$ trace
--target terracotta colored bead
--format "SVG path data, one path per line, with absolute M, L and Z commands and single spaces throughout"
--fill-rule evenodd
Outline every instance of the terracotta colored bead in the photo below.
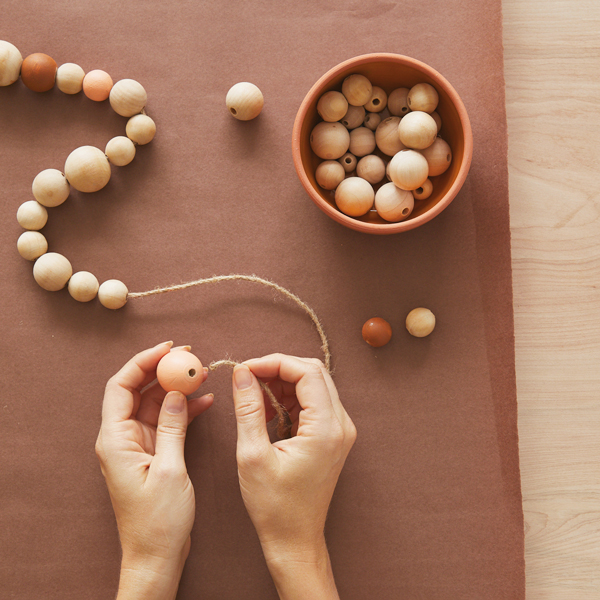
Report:
M 429 168 L 427 161 L 422 154 L 414 150 L 402 150 L 393 157 L 390 163 L 389 172 L 392 182 L 401 189 L 406 190 L 414 190 L 421 186 L 426 180 L 428 176 Z
M 413 111 L 422 111 L 428 113 L 435 111 L 439 101 L 439 97 L 437 91 L 432 85 L 425 83 L 421 83 L 412 87 L 408 93 L 407 100 L 409 108 Z
M 381 347 L 389 343 L 392 337 L 392 330 L 390 324 L 382 318 L 376 317 L 370 319 L 365 322 L 362 328 L 362 336 L 365 342 L 366 342 L 373 347 Z
M 323 188 L 327 190 L 334 190 L 345 177 L 345 171 L 343 166 L 337 161 L 329 160 L 320 163 L 316 170 L 315 176 L 318 184 Z
M 333 159 L 337 159 L 347 152 L 350 142 L 350 135 L 345 127 L 339 123 L 319 122 L 313 129 L 311 133 L 310 140 L 311 147 L 314 153 L 321 158 L 329 160 Z
M 92 300 L 96 297 L 99 287 L 98 279 L 92 273 L 85 271 L 81 271 L 72 275 L 68 284 L 68 290 L 71 296 L 76 300 L 80 302 L 88 302 Z
M 360 127 L 350 131 L 350 138 L 349 151 L 356 156 L 362 157 L 373 152 L 376 146 L 375 136 L 372 130 L 365 127 Z
M 17 244 L 17 248 L 20 255 L 26 260 L 33 261 L 48 251 L 48 244 L 44 235 L 37 231 L 25 231 L 19 238 Z
M 370 154 L 364 157 L 358 162 L 356 170 L 358 176 L 373 184 L 379 183 L 385 177 L 385 165 L 382 159 L 378 156 Z
M 393 183 L 387 183 L 380 187 L 375 196 L 374 206 L 380 216 L 387 221 L 392 222 L 399 222 L 404 220 L 409 217 L 413 210 L 414 206 L 414 199 L 411 192 L 400 189 Z
M 424 200 L 430 197 L 432 193 L 433 189 L 433 185 L 430 179 L 427 179 L 420 187 L 412 191 L 413 196 L 415 200 Z
M 355 156 L 349 152 L 345 153 L 339 160 L 340 163 L 344 169 L 346 173 L 350 173 L 355 171 L 357 164 L 357 160 Z
M 150 142 L 154 138 L 156 131 L 156 126 L 154 121 L 148 116 L 143 114 L 139 114 L 130 118 L 126 126 L 126 134 L 129 139 L 140 145 L 144 145 Z
M 34 179 L 32 186 L 33 195 L 39 203 L 46 207 L 55 207 L 60 205 L 68 198 L 70 191 L 70 186 L 63 173 L 56 169 L 47 169 L 40 172 Z
M 83 81 L 85 76 L 85 72 L 79 65 L 72 63 L 65 63 L 58 68 L 56 76 L 56 84 L 59 90 L 70 95 L 79 93 L 83 88 Z
M 434 330 L 436 322 L 435 316 L 429 309 L 420 307 L 411 310 L 406 319 L 406 328 L 410 334 L 416 337 L 426 337 Z
M 340 211 L 349 216 L 356 217 L 364 215 L 370 210 L 373 205 L 374 197 L 374 191 L 371 185 L 364 179 L 357 177 L 349 177 L 340 183 L 335 193 L 335 202 Z
M 387 107 L 391 115 L 403 117 L 411 110 L 408 105 L 407 98 L 409 92 L 409 88 L 397 88 L 390 93 L 388 100 Z
M 166 392 L 177 391 L 182 393 L 187 396 L 195 392 L 199 387 L 203 381 L 204 375 L 203 365 L 197 357 L 190 352 L 186 351 L 176 350 L 168 353 L 159 361 L 156 372 L 158 381 L 161 386 Z
M 130 79 L 124 79 L 115 83 L 110 90 L 109 99 L 111 106 L 116 113 L 125 117 L 130 117 L 141 112 L 145 106 L 147 101 L 147 94 L 143 86 L 137 81 Z
M 364 126 L 373 131 L 375 131 L 380 123 L 381 122 L 381 118 L 380 114 L 371 112 L 366 114 L 363 123 Z
M 91 100 L 100 102 L 107 99 L 113 86 L 113 81 L 109 74 L 102 70 L 92 70 L 86 74 L 83 80 L 83 92 Z
M 373 85 L 371 97 L 368 102 L 364 106 L 367 111 L 374 113 L 378 113 L 382 111 L 386 108 L 388 99 L 386 92 L 381 88 Z
M 348 103 L 344 95 L 337 91 L 328 91 L 319 100 L 317 104 L 317 111 L 323 120 L 327 122 L 335 122 L 341 120 L 346 115 L 348 108 Z
M 400 140 L 398 131 L 398 127 L 400 123 L 400 118 L 395 116 L 386 119 L 380 123 L 375 132 L 375 138 L 377 146 L 383 153 L 389 156 L 393 156 L 401 150 L 405 149 L 405 147 Z
M 23 60 L 20 51 L 12 44 L 6 41 L 0 40 L 0 86 L 8 86 L 15 82 L 19 77 Z
M 264 105 L 264 98 L 262 93 L 256 85 L 248 82 L 240 82 L 231 87 L 226 96 L 226 105 L 230 113 L 238 120 L 247 121 L 256 118 L 260 113 Z
M 124 166 L 130 163 L 134 159 L 136 152 L 135 144 L 127 137 L 123 136 L 117 136 L 108 142 L 105 149 L 105 153 L 110 163 L 119 166 Z
M 48 291 L 58 291 L 65 287 L 72 274 L 72 268 L 70 263 L 67 258 L 60 254 L 59 253 L 46 253 L 39 257 L 35 263 L 33 269 L 33 276 L 37 283 L 44 289 Z
M 413 111 L 402 118 L 398 128 L 399 137 L 401 141 L 406 147 L 416 149 L 423 149 L 428 148 L 433 143 L 437 136 L 437 126 L 435 120 L 427 113 L 420 111 Z
M 432 145 L 421 151 L 428 164 L 429 170 L 429 176 L 436 176 L 445 172 L 451 164 L 452 158 L 452 151 L 449 145 L 442 138 L 437 137 Z
M 99 287 L 98 292 L 98 297 L 102 305 L 107 308 L 114 310 L 119 309 L 127 303 L 128 290 L 124 283 L 115 279 L 104 281 Z
M 65 175 L 72 187 L 79 191 L 89 193 L 97 191 L 106 186 L 110 179 L 111 175 L 110 165 L 106 156 L 100 149 L 92 146 L 82 146 L 71 152 L 66 161 L 64 169 Z
M 442 121 L 440 115 L 435 111 L 431 113 L 431 117 L 435 120 L 437 127 L 437 132 L 439 133 L 441 129 L 442 125 Z
M 57 63 L 49 56 L 42 53 L 34 53 L 25 58 L 21 66 L 21 78 L 26 87 L 36 92 L 43 92 L 48 91 L 54 87 L 57 69 Z
M 17 212 L 17 221 L 24 229 L 31 230 L 38 230 L 42 228 L 46 225 L 48 218 L 48 214 L 46 208 L 34 200 L 24 202 L 19 208 Z
M 342 84 L 342 92 L 350 105 L 357 106 L 363 106 L 370 100 L 372 93 L 372 85 L 368 78 L 363 75 L 358 74 L 354 74 L 347 77 Z
M 341 121 L 344 126 L 349 130 L 351 130 L 361 126 L 364 120 L 366 112 L 363 106 L 355 106 L 349 105 L 348 109 L 346 114 Z

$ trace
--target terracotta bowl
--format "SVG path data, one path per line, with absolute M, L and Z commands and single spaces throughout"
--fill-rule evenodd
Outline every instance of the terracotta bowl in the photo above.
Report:
M 303 100 L 296 117 L 293 130 L 292 147 L 295 167 L 302 184 L 316 205 L 329 216 L 342 225 L 363 232 L 375 234 L 392 234 L 413 229 L 429 221 L 445 209 L 459 192 L 466 178 L 471 163 L 473 144 L 470 122 L 464 106 L 456 91 L 443 76 L 429 66 L 417 60 L 401 55 L 380 53 L 359 56 L 341 63 L 322 76 L 314 85 Z M 335 192 L 322 189 L 315 181 L 315 169 L 322 160 L 312 152 L 309 139 L 313 127 L 321 120 L 316 109 L 317 102 L 324 93 L 331 90 L 341 90 L 342 81 L 349 75 L 354 73 L 364 74 L 374 85 L 381 87 L 388 93 L 399 87 L 411 87 L 418 83 L 424 82 L 432 84 L 438 92 L 440 99 L 437 111 L 442 120 L 441 137 L 450 144 L 453 154 L 452 163 L 446 172 L 432 179 L 434 190 L 429 199 L 415 202 L 415 209 L 407 220 L 397 223 L 390 223 L 380 218 L 374 209 L 362 217 L 354 218 L 345 215 L 337 209 L 334 199 Z M 382 184 L 389 182 L 384 178 Z

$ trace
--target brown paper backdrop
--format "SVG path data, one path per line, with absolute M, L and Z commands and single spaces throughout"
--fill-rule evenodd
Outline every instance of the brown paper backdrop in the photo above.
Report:
M 330 337 L 337 386 L 359 433 L 331 506 L 326 535 L 342 599 L 524 599 L 523 525 L 518 465 L 500 0 L 425 1 L 418 3 L 336 1 L 196 2 L 36 2 L 25 0 L 3 4 L 0 37 L 14 43 L 23 53 L 46 52 L 58 61 L 107 70 L 115 80 L 131 76 L 149 91 L 148 113 L 157 121 L 158 134 L 129 167 L 114 169 L 110 185 L 94 195 L 75 194 L 62 206 L 51 210 L 45 232 L 52 250 L 67 254 L 76 270 L 91 270 L 99 279 L 120 278 L 133 292 L 214 274 L 255 273 L 288 287 L 314 307 Z M 108 495 L 93 451 L 105 381 L 136 351 L 167 339 L 190 344 L 205 363 L 229 355 L 239 360 L 274 351 L 318 356 L 319 340 L 309 320 L 296 307 L 251 283 L 229 283 L 152 298 L 133 300 L 120 312 L 75 303 L 66 292 L 47 293 L 34 284 L 30 264 L 16 254 L 16 208 L 31 197 L 31 180 L 42 168 L 62 168 L 69 151 L 82 144 L 103 147 L 112 136 L 124 134 L 125 121 L 104 104 L 54 91 L 36 95 L 19 83 L 0 90 L 1 244 L 2 370 L 0 440 L 0 575 L 3 598 L 111 598 L 118 582 L 119 544 Z M 474 159 L 466 185 L 451 206 L 431 223 L 408 233 L 384 238 L 346 230 L 323 215 L 304 193 L 294 171 L 290 150 L 292 122 L 303 96 L 321 74 L 345 58 L 374 51 L 403 53 L 427 62 L 447 77 L 464 100 L 474 128 Z M 216 392 L 216 405 L 189 428 L 187 464 L 196 491 L 197 513 L 191 553 L 181 583 L 179 599 L 277 598 L 238 490 L 235 460 L 235 430 L 228 370 L 213 374 L 201 390 Z M 225 93 L 234 82 L 255 82 L 266 96 L 263 114 L 253 122 L 238 123 L 224 110 Z M 410 338 L 402 324 L 409 309 L 430 306 L 439 320 L 433 336 L 422 340 Z M 391 321 L 395 336 L 389 345 L 376 351 L 362 342 L 359 329 L 367 318 L 377 315 Z

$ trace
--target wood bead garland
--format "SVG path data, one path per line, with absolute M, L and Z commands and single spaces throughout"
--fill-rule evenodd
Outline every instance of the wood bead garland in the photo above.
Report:
M 105 154 L 98 148 L 91 146 L 83 146 L 71 152 L 66 161 L 64 169 L 65 176 L 70 184 L 77 190 L 83 192 L 90 193 L 98 191 L 107 185 L 110 179 L 111 171 L 109 162 Z
M 48 214 L 46 208 L 34 200 L 24 202 L 19 208 L 17 212 L 17 221 L 24 229 L 31 230 L 37 230 L 41 229 L 46 225 L 48 218 Z
M 313 151 L 318 157 L 329 160 L 339 158 L 347 152 L 350 144 L 350 135 L 347 129 L 339 123 L 319 122 L 313 129 L 311 133 L 310 140 L 311 147 Z
M 105 100 L 108 98 L 113 85 L 113 81 L 109 74 L 102 70 L 97 69 L 86 74 L 83 80 L 83 92 L 91 100 L 100 102 Z
M 424 200 L 430 197 L 432 193 L 433 189 L 433 185 L 430 179 L 427 179 L 421 186 L 416 189 L 412 191 L 413 196 L 415 200 Z
M 357 159 L 352 153 L 348 152 L 342 156 L 339 160 L 340 163 L 344 169 L 346 173 L 351 173 L 356 169 L 357 163 Z
M 65 63 L 58 68 L 56 76 L 56 84 L 59 90 L 70 95 L 76 94 L 82 91 L 83 87 L 83 80 L 85 76 L 85 72 L 79 65 L 72 63 Z
M 25 58 L 21 66 L 21 79 L 26 86 L 33 91 L 38 92 L 45 92 L 50 90 L 54 87 L 57 69 L 57 64 L 51 57 L 43 53 L 34 53 Z
M 204 371 L 203 366 L 199 359 L 189 351 L 183 350 L 176 350 L 168 353 L 160 360 L 157 366 L 156 372 L 158 383 L 166 392 L 177 391 L 187 396 L 195 392 L 202 383 L 204 376 Z
M 370 210 L 373 205 L 374 199 L 374 191 L 371 185 L 364 179 L 357 177 L 350 177 L 341 182 L 337 188 L 335 194 L 335 202 L 339 209 L 345 214 L 349 216 L 356 217 L 364 215 Z
M 436 138 L 437 134 L 437 126 L 435 120 L 427 113 L 420 111 L 415 111 L 406 115 L 400 122 L 398 128 L 398 132 L 400 140 L 406 147 L 416 149 L 424 149 L 430 146 Z
M 384 162 L 379 156 L 371 154 L 363 157 L 358 163 L 356 169 L 357 175 L 372 184 L 379 183 L 384 178 L 386 169 Z
M 130 118 L 126 126 L 126 133 L 127 137 L 137 144 L 144 145 L 153 140 L 156 132 L 156 126 L 154 121 L 148 116 L 144 114 L 139 114 Z
M 360 74 L 354 74 L 345 78 L 342 84 L 342 92 L 350 105 L 357 106 L 363 106 L 370 100 L 372 93 L 372 85 L 368 78 Z
M 226 106 L 232 116 L 241 121 L 247 121 L 256 118 L 261 112 L 264 105 L 264 98 L 260 89 L 254 84 L 247 82 L 240 82 L 231 87 L 226 96 Z
M 115 279 L 104 281 L 99 287 L 98 292 L 98 297 L 102 305 L 107 308 L 114 310 L 119 309 L 127 303 L 128 290 L 124 283 Z
M 68 197 L 70 193 L 70 186 L 63 173 L 56 169 L 45 169 L 36 176 L 32 184 L 32 193 L 36 200 L 42 205 L 46 207 L 56 207 L 63 203 Z
M 348 110 L 348 102 L 342 93 L 335 91 L 329 91 L 320 98 L 317 104 L 317 111 L 323 120 L 327 122 L 333 122 L 340 121 L 346 114 Z
M 437 90 L 431 85 L 427 83 L 419 83 L 411 88 L 407 96 L 407 101 L 409 108 L 413 111 L 423 111 L 427 113 L 433 112 L 437 107 L 439 100 L 439 96 Z
M 147 101 L 147 94 L 143 86 L 138 82 L 132 79 L 122 79 L 113 85 L 109 94 L 109 102 L 114 111 L 121 116 L 127 117 L 131 117 L 141 112 L 145 106 Z
M 0 86 L 7 86 L 17 81 L 20 75 L 23 59 L 19 50 L 12 44 L 6 41 L 0 40 Z
M 333 190 L 344 180 L 345 174 L 344 168 L 340 162 L 332 160 L 321 162 L 317 168 L 315 175 L 318 184 L 323 188 L 327 190 Z
M 360 127 L 350 131 L 349 151 L 356 156 L 361 157 L 366 155 L 372 153 L 376 146 L 375 136 L 372 130 L 365 127 Z
M 406 328 L 411 335 L 415 337 L 425 337 L 432 333 L 435 327 L 436 321 L 435 315 L 427 308 L 420 307 L 410 311 L 406 318 Z
M 341 122 L 348 130 L 351 130 L 361 126 L 364 120 L 366 112 L 363 106 L 355 106 L 349 105 L 346 113 Z
M 402 150 L 395 155 L 392 159 L 389 166 L 389 172 L 392 182 L 401 189 L 406 190 L 414 190 L 421 186 L 428 179 L 429 169 L 427 161 L 422 154 L 414 150 Z
M 92 273 L 85 271 L 81 271 L 72 275 L 68 284 L 68 290 L 70 295 L 79 302 L 88 302 L 92 300 L 96 297 L 99 287 L 99 283 L 96 277 Z
M 37 283 L 44 289 L 48 291 L 57 291 L 63 289 L 69 280 L 72 274 L 72 268 L 68 259 L 60 254 L 51 252 L 44 254 L 37 259 L 33 268 L 33 276 Z
M 448 143 L 438 136 L 432 145 L 425 149 L 421 152 L 427 161 L 429 170 L 429 176 L 435 176 L 440 175 L 446 171 L 450 165 L 452 160 L 452 151 Z
M 25 259 L 30 261 L 34 261 L 42 255 L 47 252 L 48 244 L 45 236 L 38 231 L 27 231 L 22 233 L 17 242 L 17 248 L 20 255 Z
M 107 144 L 105 150 L 105 154 L 112 165 L 119 166 L 124 166 L 130 163 L 134 159 L 136 152 L 136 147 L 132 140 L 124 136 L 118 136 L 111 139 Z
M 380 187 L 375 196 L 374 205 L 377 212 L 384 220 L 391 222 L 399 222 L 409 217 L 413 210 L 414 206 L 414 199 L 411 192 L 400 189 L 392 182 Z

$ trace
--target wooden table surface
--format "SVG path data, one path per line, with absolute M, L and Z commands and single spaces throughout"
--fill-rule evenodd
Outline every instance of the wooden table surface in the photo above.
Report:
M 520 454 L 524 512 L 527 600 L 600 600 L 600 2 L 596 0 L 503 0 L 506 96 L 509 141 L 509 167 Z

